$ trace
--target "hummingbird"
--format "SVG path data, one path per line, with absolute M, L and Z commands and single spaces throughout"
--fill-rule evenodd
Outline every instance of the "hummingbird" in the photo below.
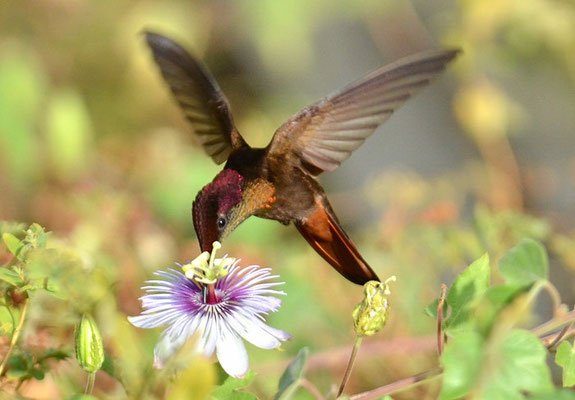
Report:
M 456 56 L 460 50 L 452 49 L 426 51 L 406 57 L 376 70 L 355 82 L 302 109 L 278 128 L 266 148 L 254 148 L 248 145 L 236 128 L 229 103 L 216 81 L 203 65 L 174 40 L 157 33 L 145 32 L 145 37 L 161 73 L 207 155 L 217 164 L 225 163 L 223 170 L 197 194 L 192 206 L 193 222 L 201 250 L 211 252 L 213 241 L 221 241 L 250 216 L 276 220 L 286 225 L 293 224 L 311 247 L 345 278 L 357 285 L 379 279 L 340 224 L 317 177 L 322 173 L 333 171 L 406 101 L 436 78 Z

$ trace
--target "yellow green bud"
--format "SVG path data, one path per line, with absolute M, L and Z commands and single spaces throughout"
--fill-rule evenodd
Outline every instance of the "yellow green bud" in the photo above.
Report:
M 100 369 L 104 361 L 104 350 L 101 335 L 95 322 L 90 315 L 83 315 L 79 325 L 76 330 L 75 337 L 75 343 L 76 357 L 82 369 L 89 373 L 93 373 Z
M 395 275 L 383 282 L 373 281 L 367 282 L 364 286 L 364 300 L 356 306 L 352 314 L 354 321 L 355 330 L 359 336 L 370 336 L 381 330 L 384 326 L 389 315 L 390 308 L 387 297 L 390 293 L 389 282 L 396 280 Z

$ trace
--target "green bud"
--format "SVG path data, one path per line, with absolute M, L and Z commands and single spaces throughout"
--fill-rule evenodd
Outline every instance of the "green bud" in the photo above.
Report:
M 389 282 L 396 280 L 395 275 L 383 282 L 373 281 L 367 282 L 364 286 L 364 298 L 362 302 L 357 305 L 353 311 L 352 316 L 354 320 L 354 326 L 356 331 L 359 336 L 372 336 L 383 328 L 389 315 L 390 308 L 387 297 L 390 293 Z
M 75 343 L 76 357 L 82 369 L 89 373 L 93 373 L 100 369 L 104 361 L 104 350 L 101 335 L 95 322 L 91 316 L 84 314 L 76 330 L 75 337 Z

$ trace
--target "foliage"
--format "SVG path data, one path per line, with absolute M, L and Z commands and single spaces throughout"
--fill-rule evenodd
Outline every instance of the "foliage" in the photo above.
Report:
M 249 143 L 264 147 L 274 130 L 295 111 L 384 63 L 423 48 L 441 45 L 463 47 L 463 54 L 441 79 L 402 109 L 336 172 L 320 177 L 336 213 L 361 252 L 380 277 L 398 276 L 389 300 L 392 307 L 384 330 L 363 342 L 344 393 L 355 399 L 490 398 L 573 399 L 574 369 L 572 316 L 575 249 L 573 202 L 573 120 L 571 111 L 575 90 L 575 7 L 567 0 L 460 1 L 456 2 L 307 1 L 217 2 L 172 0 L 93 2 L 80 0 L 51 2 L 3 2 L 0 19 L 0 220 L 0 292 L 0 398 L 152 399 L 196 395 L 200 398 L 272 398 L 275 394 L 300 400 L 334 396 L 354 341 L 351 313 L 363 290 L 340 279 L 290 228 L 252 217 L 224 242 L 225 251 L 250 263 L 268 265 L 286 281 L 284 305 L 271 324 L 291 333 L 294 339 L 275 352 L 248 348 L 253 369 L 243 380 L 228 379 L 212 362 L 183 352 L 161 372 L 153 368 L 153 349 L 160 331 L 134 329 L 125 317 L 140 314 L 141 285 L 159 268 L 193 259 L 199 251 L 189 217 L 195 193 L 219 171 L 198 147 L 157 74 L 139 34 L 146 27 L 170 34 L 188 45 L 210 67 L 230 101 L 238 127 Z M 74 359 L 74 331 L 84 314 L 92 316 L 102 336 L 105 358 L 96 378 L 93 397 L 84 393 L 88 376 Z M 452 283 L 441 300 L 438 295 L 442 283 Z M 396 393 L 393 383 L 410 381 Z

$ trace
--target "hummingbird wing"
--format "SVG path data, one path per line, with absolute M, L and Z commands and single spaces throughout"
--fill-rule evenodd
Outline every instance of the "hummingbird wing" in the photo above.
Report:
M 356 82 L 336 92 L 305 108 L 285 122 L 276 132 L 267 149 L 269 155 L 292 153 L 304 169 L 314 177 L 325 171 L 333 171 L 357 149 L 374 130 L 388 119 L 392 113 L 445 69 L 446 65 L 458 54 L 459 50 L 437 50 L 419 53 L 399 60 L 375 71 Z
M 329 206 L 318 202 L 313 213 L 308 218 L 295 222 L 296 227 L 300 233 L 314 249 L 319 254 L 335 269 L 347 279 L 354 283 L 362 285 L 371 280 L 380 280 L 375 273 L 361 255 L 352 241 L 343 230 Z
M 218 164 L 226 161 L 232 150 L 244 146 L 245 142 L 237 130 L 233 120 L 229 103 L 215 80 L 207 70 L 185 50 L 174 41 L 157 33 L 145 32 L 146 40 L 160 69 L 161 73 L 171 90 L 207 154 Z

